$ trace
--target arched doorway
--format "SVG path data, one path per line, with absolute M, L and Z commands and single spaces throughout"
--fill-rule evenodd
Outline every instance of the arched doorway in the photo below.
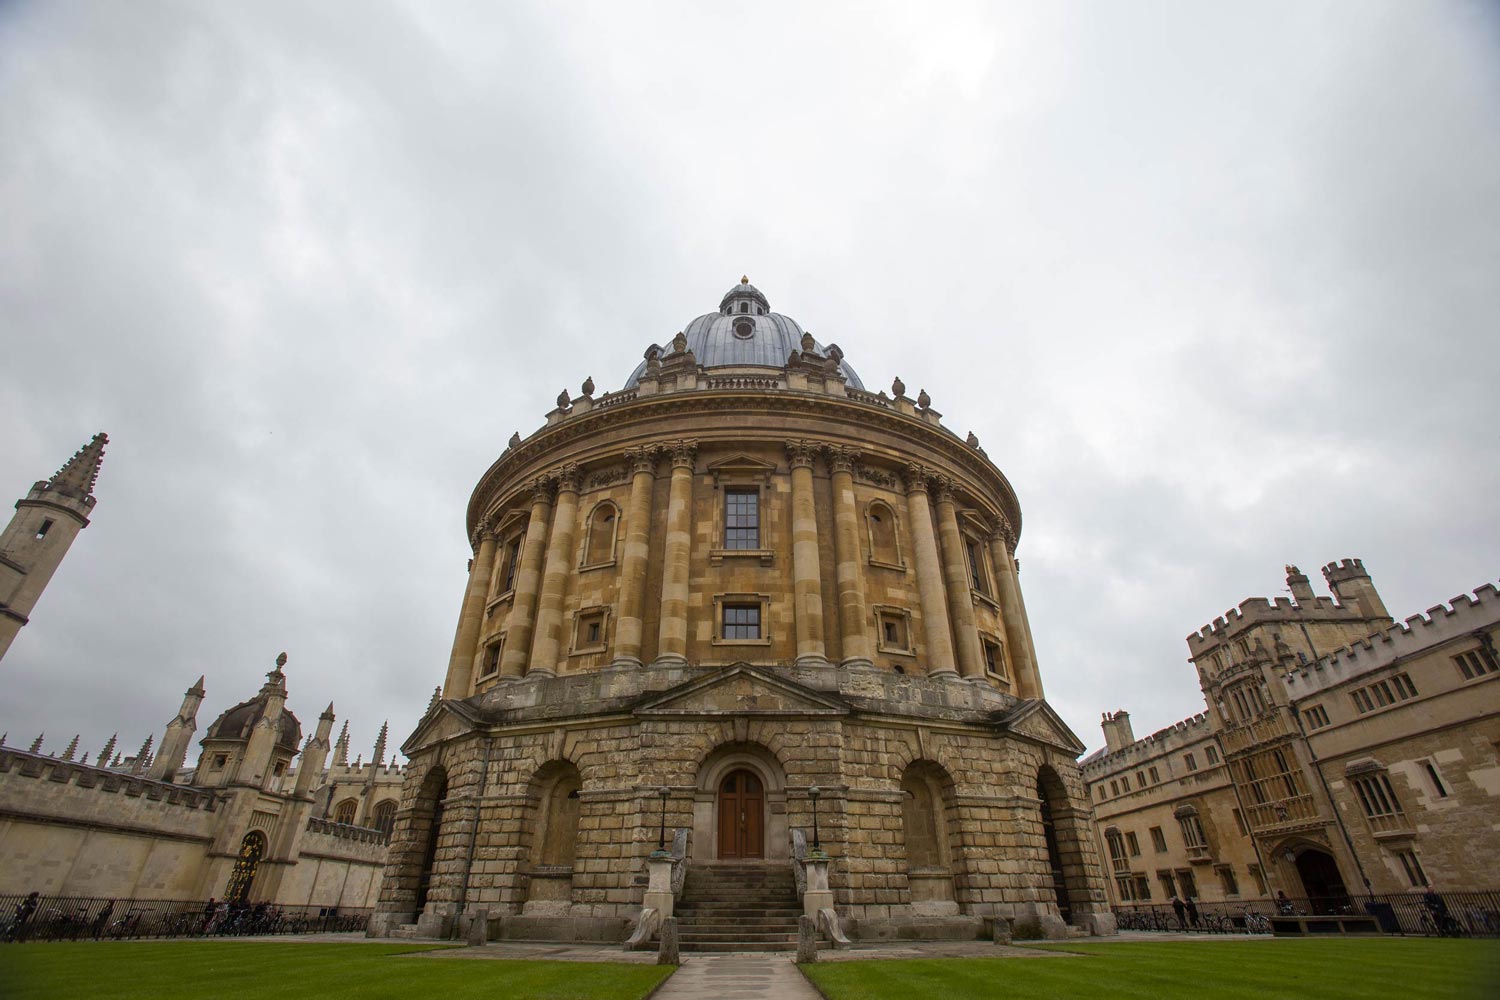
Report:
M 423 819 L 426 827 L 423 833 L 425 837 L 421 864 L 416 888 L 415 907 L 417 911 L 423 910 L 427 902 L 432 885 L 443 818 L 444 803 L 448 790 L 446 770 L 441 767 L 435 767 L 424 780 L 418 799 L 418 819 L 416 825 L 420 831 Z
M 1071 924 L 1073 915 L 1073 902 L 1069 889 L 1069 867 L 1062 848 L 1064 839 L 1055 814 L 1061 810 L 1065 816 L 1070 816 L 1066 790 L 1057 774 L 1047 765 L 1038 771 L 1036 792 L 1040 805 L 1040 816 L 1045 842 L 1050 887 L 1054 895 L 1061 920 Z
M 1312 912 L 1318 914 L 1329 914 L 1343 912 L 1351 904 L 1346 889 L 1334 858 L 1327 852 L 1314 848 L 1306 848 L 1297 854 L 1295 864 Z
M 718 855 L 720 859 L 759 859 L 765 857 L 764 840 L 764 789 L 759 777 L 748 769 L 738 768 L 726 775 L 720 784 L 718 798 Z
M 250 831 L 243 839 L 224 894 L 224 902 L 232 904 L 247 903 L 260 860 L 264 857 L 267 845 L 265 835 L 258 831 Z

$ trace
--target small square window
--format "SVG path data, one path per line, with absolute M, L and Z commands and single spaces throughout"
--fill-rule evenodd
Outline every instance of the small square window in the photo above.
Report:
M 503 640 L 497 640 L 487 645 L 484 649 L 479 676 L 486 677 L 498 673 L 503 647 Z
M 877 609 L 876 616 L 880 651 L 887 652 L 907 653 L 911 652 L 909 621 L 905 613 L 892 609 Z
M 221 754 L 216 754 L 213 759 L 213 767 L 216 769 L 223 769 L 227 764 L 227 754 Z
M 982 642 L 986 671 L 993 676 L 1006 677 L 1004 652 L 1003 647 L 999 642 L 986 637 L 982 637 Z
M 606 623 L 606 610 L 601 608 L 578 612 L 576 621 L 573 653 L 596 652 L 605 647 Z
M 727 603 L 723 605 L 722 636 L 725 640 L 761 639 L 761 608 L 759 604 L 731 604 Z

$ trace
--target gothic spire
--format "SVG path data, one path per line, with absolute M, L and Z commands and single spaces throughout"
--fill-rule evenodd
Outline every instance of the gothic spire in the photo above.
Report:
M 115 732 L 110 738 L 99 755 L 96 764 L 99 767 L 105 767 L 109 765 L 111 757 L 114 753 L 118 736 Z
M 77 754 L 80 737 L 81 734 L 76 734 L 66 746 L 62 759 L 68 761 L 72 761 Z
M 375 744 L 372 759 L 377 765 L 383 764 L 388 732 L 388 720 L 383 723 Z
M 91 495 L 104 457 L 104 445 L 108 443 L 107 435 L 101 431 L 93 437 L 91 441 L 78 451 L 49 481 L 50 490 L 82 500 Z

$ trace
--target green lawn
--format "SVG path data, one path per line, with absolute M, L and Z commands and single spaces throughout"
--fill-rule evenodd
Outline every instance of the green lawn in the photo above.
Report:
M 1389 939 L 1288 940 L 1081 943 L 1039 947 L 1077 953 L 1083 957 L 1007 959 L 934 959 L 825 963 L 801 967 L 830 1000 L 908 1000 L 925 997 L 958 1000 L 969 998 L 1023 998 L 1027 1000 L 1261 1000 L 1364 1000 L 1369 997 L 1408 1000 L 1491 1000 L 1500 994 L 1500 941 Z
M 243 941 L 193 941 L 189 942 L 123 942 L 33 943 L 0 945 L 0 996 L 7 1000 L 253 1000 L 309 998 L 320 1000 L 410 1000 L 425 997 L 459 1000 L 471 998 L 531 1000 L 641 1000 L 672 970 L 653 965 L 529 961 L 439 960 L 410 957 L 412 953 L 442 946 L 401 944 L 325 944 Z

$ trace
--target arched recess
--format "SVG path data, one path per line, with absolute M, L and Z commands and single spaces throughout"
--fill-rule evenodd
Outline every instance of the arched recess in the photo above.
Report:
M 617 537 L 620 520 L 618 507 L 612 501 L 603 501 L 594 507 L 589 516 L 585 536 L 581 566 L 585 568 L 610 564 L 615 560 Z
M 377 803 L 372 810 L 372 826 L 389 836 L 393 832 L 397 805 L 396 800 L 386 799 Z
M 899 523 L 894 509 L 885 501 L 877 499 L 869 502 L 865 509 L 865 521 L 869 550 L 869 562 L 874 565 L 904 570 L 904 561 L 900 540 Z
M 1335 858 L 1325 845 L 1298 838 L 1284 842 L 1275 848 L 1272 855 L 1280 870 L 1282 883 L 1289 887 L 1289 896 L 1307 898 L 1309 912 L 1316 914 L 1333 914 L 1343 912 L 1350 904 L 1347 888 Z
M 415 910 L 423 910 L 436 883 L 436 858 L 442 831 L 444 803 L 448 793 L 448 775 L 443 765 L 436 765 L 425 776 L 419 790 L 412 818 L 412 837 L 421 847 L 415 895 Z
M 353 825 L 357 814 L 358 803 L 356 799 L 351 797 L 340 802 L 335 808 L 333 814 L 333 822 L 346 825 Z
M 1037 772 L 1036 792 L 1045 842 L 1045 857 L 1048 870 L 1047 889 L 1056 902 L 1061 919 L 1070 923 L 1090 907 L 1091 896 L 1084 858 L 1086 830 L 1061 778 L 1050 765 L 1043 765 Z
M 529 853 L 531 863 L 527 885 L 526 912 L 535 913 L 542 909 L 564 909 L 571 904 L 573 874 L 577 853 L 582 777 L 577 765 L 565 760 L 552 760 L 538 769 L 530 785 L 530 815 L 528 825 L 532 829 Z
M 248 901 L 260 860 L 264 857 L 267 847 L 267 841 L 265 835 L 259 831 L 251 830 L 243 838 L 222 899 L 227 903 L 244 903 Z
M 903 841 L 906 851 L 908 880 L 914 912 L 924 915 L 948 915 L 958 913 L 956 886 L 960 873 L 956 868 L 962 857 L 952 778 L 942 766 L 930 760 L 915 760 L 903 770 L 900 783 Z
M 748 840 L 767 859 L 784 859 L 790 856 L 789 833 L 786 818 L 786 783 L 784 767 L 774 753 L 759 743 L 737 742 L 722 745 L 708 754 L 700 766 L 695 785 L 691 855 L 696 860 L 745 860 L 746 855 L 725 858 L 720 849 L 736 841 L 742 845 Z M 739 824 L 739 810 L 746 811 L 744 831 L 726 829 L 725 823 Z M 760 844 L 754 845 L 757 823 Z

